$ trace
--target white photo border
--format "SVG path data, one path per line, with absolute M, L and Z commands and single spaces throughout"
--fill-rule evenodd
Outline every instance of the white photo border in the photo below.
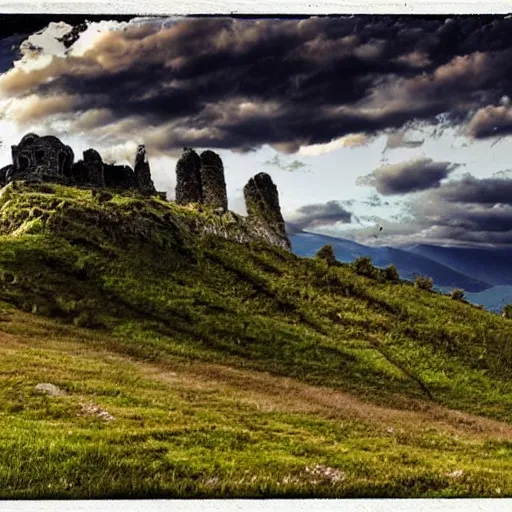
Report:
M 221 1 L 192 0 L 178 2 L 174 0 L 91 0 L 54 0 L 50 1 L 24 0 L 0 0 L 0 14 L 157 15 L 312 15 L 379 14 L 425 15 L 512 14 L 512 1 L 494 0 L 485 2 L 461 0 L 410 0 L 406 1 L 376 0 L 369 2 L 362 0 L 328 1 L 288 0 L 241 0 L 225 2 Z M 512 499 L 386 499 L 300 500 L 104 500 L 44 501 L 0 501 L 0 511 L 5 512 L 78 512 L 161 512 L 174 510 L 182 512 L 336 512 L 340 511 L 347 512 L 437 512 L 441 511 L 460 512 L 499 512 L 512 511 Z

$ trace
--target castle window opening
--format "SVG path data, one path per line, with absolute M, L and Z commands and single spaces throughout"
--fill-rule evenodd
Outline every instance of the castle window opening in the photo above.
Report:
M 18 160 L 19 164 L 18 166 L 21 171 L 26 170 L 29 166 L 29 161 L 27 157 L 25 156 L 20 156 Z
M 40 164 L 43 163 L 45 155 L 44 150 L 37 150 L 35 153 L 35 155 L 36 163 Z

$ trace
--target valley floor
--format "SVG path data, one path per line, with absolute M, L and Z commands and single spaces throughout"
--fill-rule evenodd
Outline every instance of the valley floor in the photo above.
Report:
M 0 314 L 0 498 L 158 498 L 255 497 L 459 497 L 512 496 L 512 424 L 455 411 L 426 401 L 404 398 L 399 408 L 384 407 L 337 390 L 309 385 L 290 378 L 171 356 L 164 361 L 141 361 L 109 350 L 108 335 L 60 324 L 11 309 Z M 34 386 L 45 382 L 58 386 L 63 394 L 55 396 L 39 393 Z

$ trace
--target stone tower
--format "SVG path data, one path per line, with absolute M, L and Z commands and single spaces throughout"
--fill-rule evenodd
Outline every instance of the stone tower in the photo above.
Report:
M 291 244 L 286 233 L 285 223 L 281 213 L 277 188 L 268 174 L 263 172 L 252 177 L 244 187 L 244 196 L 249 220 L 253 225 L 260 236 L 267 239 L 269 242 L 291 251 Z
M 200 160 L 201 161 L 200 174 L 202 190 L 202 199 L 204 204 L 210 207 L 227 211 L 228 207 L 226 185 L 222 160 L 218 154 L 210 150 L 207 150 L 201 153 Z
M 177 204 L 186 204 L 194 202 L 198 203 L 202 203 L 202 190 L 200 169 L 201 167 L 201 160 L 198 154 L 192 148 L 184 148 L 183 153 L 177 163 L 176 168 L 176 173 L 177 181 L 175 193 L 175 200 Z
M 150 168 L 147 159 L 146 151 L 144 145 L 139 145 L 137 149 L 135 160 L 134 172 L 136 185 L 138 189 L 144 193 L 151 194 L 155 194 L 156 190 L 153 182 L 151 178 Z

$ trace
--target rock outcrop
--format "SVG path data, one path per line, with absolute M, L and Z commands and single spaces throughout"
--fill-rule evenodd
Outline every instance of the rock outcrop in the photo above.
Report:
M 244 188 L 244 196 L 249 220 L 262 237 L 266 239 L 273 244 L 289 250 L 291 249 L 291 244 L 286 233 L 285 223 L 280 209 L 278 191 L 270 176 L 266 173 L 262 172 L 251 178 Z
M 200 175 L 202 191 L 202 201 L 205 205 L 225 212 L 228 208 L 226 185 L 222 160 L 218 154 L 210 150 L 206 150 L 201 153 L 200 158 L 201 164 L 200 171 Z
M 135 160 L 134 171 L 135 182 L 138 189 L 143 192 L 147 194 L 155 194 L 156 190 L 153 182 L 151 176 L 149 164 L 147 160 L 145 146 L 140 144 L 137 149 Z
M 202 190 L 200 168 L 201 170 L 201 160 L 198 154 L 192 148 L 184 148 L 184 151 L 177 163 L 176 168 L 176 174 L 177 182 L 175 192 L 175 200 L 177 204 L 202 203 Z

